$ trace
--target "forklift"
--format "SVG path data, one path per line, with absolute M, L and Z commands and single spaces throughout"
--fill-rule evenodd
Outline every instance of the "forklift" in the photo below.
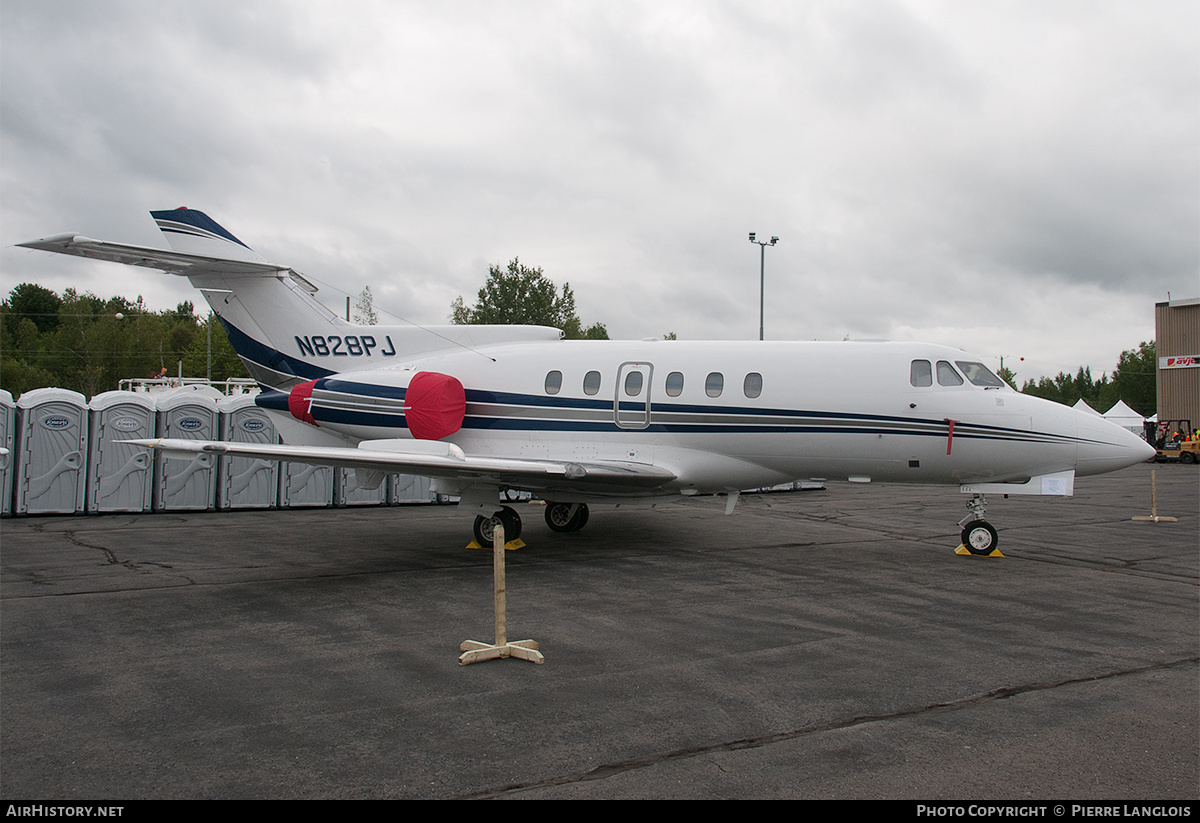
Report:
M 1149 444 L 1155 447 L 1156 452 L 1153 462 L 1178 462 L 1186 464 L 1200 464 L 1200 439 L 1196 438 L 1190 419 L 1179 420 L 1149 421 L 1144 422 L 1145 438 Z

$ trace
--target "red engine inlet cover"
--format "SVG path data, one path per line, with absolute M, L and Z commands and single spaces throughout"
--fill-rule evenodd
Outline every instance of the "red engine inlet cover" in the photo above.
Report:
M 288 409 L 292 416 L 299 420 L 313 425 L 317 425 L 315 420 L 311 413 L 311 397 L 317 380 L 313 380 L 293 386 L 288 395 Z
M 404 402 L 407 425 L 414 439 L 437 440 L 452 434 L 461 428 L 465 414 L 465 392 L 461 382 L 452 376 L 431 372 L 418 372 L 411 380 L 407 389 Z

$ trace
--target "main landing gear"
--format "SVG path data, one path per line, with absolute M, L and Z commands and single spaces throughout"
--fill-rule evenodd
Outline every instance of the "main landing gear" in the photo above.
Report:
M 505 506 L 490 517 L 480 515 L 475 518 L 473 529 L 475 541 L 485 548 L 493 544 L 495 526 L 502 523 L 504 530 L 504 536 L 507 543 L 519 539 L 522 528 L 521 520 L 517 512 L 512 508 Z
M 494 530 L 497 524 L 503 524 L 506 541 L 515 541 L 520 537 L 522 529 L 521 518 L 516 510 L 505 505 L 489 517 L 480 515 L 475 518 L 473 529 L 475 541 L 484 547 L 492 545 Z M 575 504 L 547 502 L 545 506 L 545 519 L 548 526 L 555 532 L 573 532 L 583 528 L 590 518 L 587 504 Z
M 985 514 L 986 504 L 986 497 L 981 494 L 975 494 L 970 502 L 966 503 L 969 514 L 958 523 L 962 529 L 961 534 L 962 546 L 971 554 L 984 556 L 993 554 L 996 550 L 998 545 L 998 535 L 996 529 L 983 519 Z
M 555 532 L 571 532 L 580 530 L 589 520 L 589 511 L 586 504 L 577 504 L 555 503 L 548 502 L 545 507 L 545 518 L 547 525 Z

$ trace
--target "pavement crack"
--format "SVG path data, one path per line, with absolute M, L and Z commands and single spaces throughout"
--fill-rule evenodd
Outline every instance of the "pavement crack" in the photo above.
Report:
M 1118 670 L 1095 675 L 1048 682 L 1005 687 L 952 701 L 927 705 L 879 715 L 860 715 L 764 736 L 684 748 L 600 765 L 588 771 L 548 778 L 538 781 L 495 787 L 461 795 L 456 799 L 491 799 L 505 795 L 551 787 L 604 779 L 635 770 L 709 754 L 760 748 L 817 734 L 870 724 L 931 714 L 960 711 L 1025 694 L 1200 663 L 1200 655 Z
M 79 547 L 99 551 L 104 555 L 107 563 L 114 565 L 121 565 L 122 563 L 111 550 L 104 546 L 89 543 L 81 539 L 76 532 L 68 530 L 63 532 L 63 534 L 69 542 Z

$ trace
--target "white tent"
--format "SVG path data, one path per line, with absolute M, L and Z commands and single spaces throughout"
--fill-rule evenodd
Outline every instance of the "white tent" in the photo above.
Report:
M 1145 418 L 1122 401 L 1119 401 L 1103 415 L 1105 419 L 1131 431 L 1139 435 L 1143 435 L 1143 422 Z
M 1102 417 L 1101 413 L 1097 411 L 1081 398 L 1072 407 L 1076 409 L 1082 409 L 1096 416 Z

